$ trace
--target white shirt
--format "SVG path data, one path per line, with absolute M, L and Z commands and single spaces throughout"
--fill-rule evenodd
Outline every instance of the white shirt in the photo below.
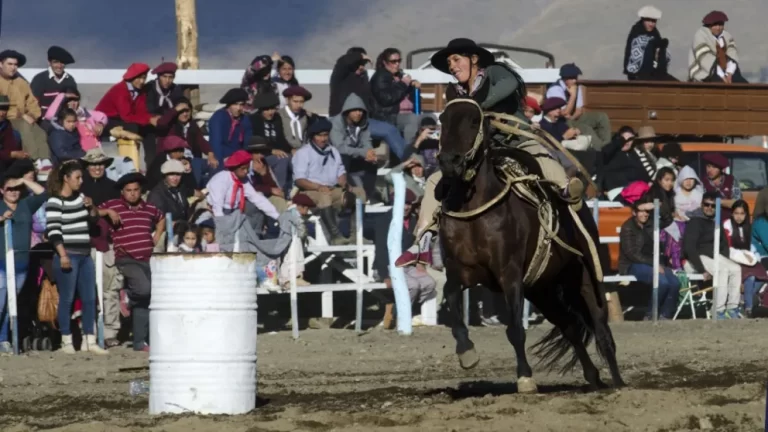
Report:
M 564 83 L 562 79 L 560 79 L 546 91 L 546 98 L 551 98 L 556 97 L 561 98 L 567 102 L 568 102 L 568 97 L 566 97 L 566 92 L 567 88 Z M 582 86 L 577 85 L 578 90 L 576 99 L 576 103 L 574 109 L 583 108 L 583 95 Z
M 207 201 L 211 207 L 214 216 L 224 216 L 224 210 L 232 210 L 231 201 L 234 184 L 231 171 L 225 170 L 214 175 L 209 181 L 207 185 L 208 192 Z M 245 199 L 247 200 L 272 219 L 278 219 L 280 215 L 272 203 L 262 194 L 256 191 L 246 178 L 243 182 Z M 235 208 L 237 208 L 244 196 L 238 195 L 235 200 Z
M 65 71 L 62 75 L 61 77 L 57 77 L 53 71 L 51 67 L 48 68 L 49 75 L 48 73 L 49 78 L 54 80 L 58 84 L 59 84 L 70 75 Z
M 724 78 L 726 74 L 734 74 L 737 68 L 737 64 L 731 60 L 728 60 L 725 71 L 717 64 L 716 73 L 722 78 Z M 720 48 L 725 48 L 725 40 L 722 33 L 717 37 L 717 42 Z

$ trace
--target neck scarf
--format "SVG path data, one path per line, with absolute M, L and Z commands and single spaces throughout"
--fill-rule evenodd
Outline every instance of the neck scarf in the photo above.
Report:
M 136 100 L 139 94 L 139 90 L 134 87 L 130 82 L 126 82 L 129 92 L 131 95 L 132 100 Z
M 288 115 L 290 119 L 290 128 L 294 137 L 300 141 L 303 141 L 303 134 L 301 125 L 300 120 L 301 116 L 296 114 L 292 112 L 288 106 L 286 105 L 285 110 Z
M 320 149 L 314 142 L 310 141 L 309 143 L 311 148 L 319 155 L 323 156 L 323 161 L 322 166 L 325 166 L 327 162 L 329 157 L 335 161 L 335 156 L 330 145 L 327 145 L 324 149 Z
M 230 208 L 234 210 L 237 201 L 238 193 L 240 194 L 239 210 L 244 213 L 245 209 L 244 183 L 233 173 L 231 173 L 231 177 L 233 181 L 232 192 L 230 203 Z
M 168 108 L 174 108 L 172 103 L 169 96 L 170 96 L 171 90 L 164 91 L 157 80 L 155 82 L 155 87 L 156 91 L 159 96 L 158 105 L 161 107 L 166 104 Z
M 231 122 L 231 124 L 229 132 L 228 140 L 232 142 L 234 135 L 237 128 L 240 124 L 241 121 L 238 117 L 237 119 L 233 117 L 230 112 Z M 242 142 L 244 141 L 244 132 L 241 128 L 239 135 L 239 141 Z
M 477 74 L 473 82 L 472 90 L 468 91 L 469 87 L 465 88 L 461 83 L 454 83 L 454 86 L 458 95 L 460 96 L 469 97 L 473 96 L 479 89 L 482 82 L 484 78 L 484 69 L 479 69 Z

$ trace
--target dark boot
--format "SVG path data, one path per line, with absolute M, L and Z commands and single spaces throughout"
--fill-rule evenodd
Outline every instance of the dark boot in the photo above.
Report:
M 353 212 L 350 216 L 350 228 L 349 232 L 350 234 L 348 239 L 349 244 L 356 244 L 357 228 L 357 221 L 356 214 Z M 367 239 L 363 238 L 363 245 L 370 245 L 374 243 Z
M 320 219 L 324 229 L 330 238 L 328 240 L 331 245 L 345 245 L 349 244 L 349 240 L 347 238 L 343 237 L 339 229 L 336 210 L 332 207 L 328 207 L 318 210 Z

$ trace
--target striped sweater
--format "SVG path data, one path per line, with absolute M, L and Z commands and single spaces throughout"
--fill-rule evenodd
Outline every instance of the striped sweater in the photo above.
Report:
M 61 243 L 67 251 L 72 253 L 86 255 L 90 254 L 91 244 L 90 246 L 89 223 L 91 218 L 89 212 L 85 207 L 82 194 L 67 197 L 51 196 L 46 203 L 46 234 L 51 243 L 55 247 Z

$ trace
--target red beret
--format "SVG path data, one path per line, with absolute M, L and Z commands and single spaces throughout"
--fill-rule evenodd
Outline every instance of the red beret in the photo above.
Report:
M 539 114 L 543 111 L 542 110 L 539 104 L 536 99 L 530 96 L 526 96 L 525 99 L 525 105 L 530 108 L 533 109 L 535 114 Z
M 407 204 L 411 204 L 415 203 L 418 199 L 418 198 L 414 192 L 410 189 L 406 189 L 405 199 L 405 203 Z M 394 202 L 394 191 L 393 191 L 391 192 L 390 193 L 390 202 Z
M 304 98 L 305 102 L 311 100 L 312 94 L 305 88 L 296 84 L 295 86 L 290 86 L 286 88 L 283 92 L 283 96 L 287 98 L 294 96 L 300 96 Z
M 710 164 L 723 170 L 729 166 L 729 161 L 725 156 L 720 153 L 705 153 L 702 157 L 702 159 L 705 163 Z
M 252 155 L 244 150 L 237 150 L 226 160 L 224 164 L 227 169 L 234 169 L 244 165 L 249 165 L 252 161 Z
M 191 149 L 190 145 L 183 138 L 174 135 L 170 135 L 166 137 L 159 140 L 158 151 L 163 152 L 168 152 L 175 149 Z
M 308 196 L 306 194 L 298 193 L 292 199 L 292 203 L 296 205 L 304 206 L 310 208 L 316 207 L 315 202 Z
M 152 70 L 152 73 L 159 76 L 165 74 L 175 74 L 178 68 L 177 64 L 170 62 L 164 62 L 159 65 Z
M 147 64 L 141 63 L 133 63 L 127 69 L 123 76 L 123 80 L 128 81 L 133 79 L 141 75 L 149 73 L 150 68 Z
M 557 97 L 547 98 L 541 106 L 541 109 L 545 114 L 553 110 L 561 108 L 567 104 L 567 101 L 561 98 Z
M 728 21 L 728 17 L 724 12 L 720 11 L 712 11 L 704 17 L 702 21 L 703 25 L 707 26 L 711 26 L 720 23 L 724 23 Z

